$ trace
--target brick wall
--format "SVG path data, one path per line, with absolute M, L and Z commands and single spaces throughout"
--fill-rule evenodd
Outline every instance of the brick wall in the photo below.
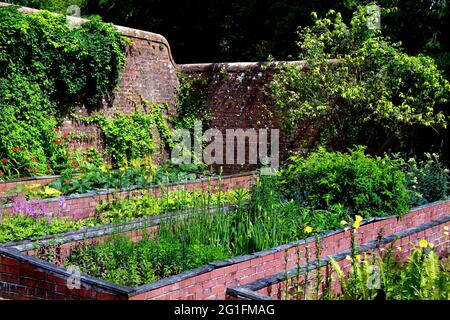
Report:
M 131 189 L 119 192 L 112 190 L 100 192 L 93 192 L 85 194 L 69 196 L 65 197 L 65 206 L 61 209 L 60 202 L 60 198 L 44 199 L 43 201 L 47 212 L 60 217 L 68 217 L 74 220 L 86 219 L 94 216 L 97 205 L 103 202 L 108 201 L 121 196 L 130 196 L 134 194 L 142 194 L 143 191 L 156 196 L 162 193 L 160 186 L 153 186 L 146 189 Z M 217 190 L 220 183 L 223 192 L 240 187 L 245 188 L 250 188 L 256 176 L 254 172 L 250 173 L 227 176 L 221 178 L 203 179 L 193 182 L 178 184 L 172 184 L 167 186 L 167 191 L 172 191 L 181 188 L 188 190 L 198 189 L 201 190 L 208 190 L 209 187 L 213 192 Z M 4 214 L 10 214 L 12 211 L 12 204 L 0 206 L 0 212 Z
M 221 131 L 225 138 L 227 129 L 280 129 L 280 139 L 279 144 L 280 160 L 286 159 L 290 151 L 296 147 L 292 140 L 284 129 L 277 113 L 275 104 L 270 94 L 270 84 L 277 69 L 283 62 L 275 62 L 271 63 L 228 63 L 206 64 L 191 64 L 179 65 L 179 70 L 187 75 L 189 79 L 202 78 L 207 80 L 205 89 L 206 95 L 206 111 L 210 113 L 212 119 L 210 127 Z M 250 165 L 247 161 L 245 166 L 227 163 L 224 167 L 227 173 L 232 173 L 257 169 L 257 165 Z M 306 137 L 313 138 L 314 134 L 310 127 L 305 124 L 304 129 L 299 130 L 296 134 L 297 139 Z M 305 61 L 293 61 L 286 64 L 308 67 Z M 330 63 L 336 63 L 336 60 L 330 60 Z M 248 143 L 246 149 L 248 160 Z M 268 150 L 271 150 L 269 142 Z
M 307 246 L 310 254 L 314 256 L 315 244 L 315 238 L 309 238 L 303 240 L 248 255 L 217 262 L 213 262 L 199 268 L 149 284 L 135 288 L 126 288 L 113 297 L 101 296 L 105 299 L 121 298 L 124 291 L 127 295 L 127 299 L 135 300 L 142 299 L 225 299 L 227 289 L 251 284 L 260 279 L 271 276 L 295 267 L 297 263 L 304 264 L 305 258 L 298 259 L 297 252 L 300 252 L 300 257 L 304 257 Z M 373 244 L 379 239 L 380 234 L 384 235 L 382 240 L 385 244 L 395 241 L 406 249 L 411 247 L 412 243 L 420 239 L 426 239 L 433 242 L 439 250 L 449 249 L 450 239 L 443 234 L 443 227 L 450 225 L 450 201 L 442 201 L 417 208 L 400 218 L 394 217 L 371 219 L 363 222 L 357 232 L 358 243 Z M 43 273 L 56 271 L 63 275 L 66 270 L 51 264 L 41 262 L 17 250 L 3 247 L 0 251 L 0 257 L 9 257 L 20 261 L 22 269 L 10 268 L 0 260 L 0 297 L 24 297 L 18 287 L 10 286 L 13 281 L 18 282 L 17 277 L 24 277 L 20 270 L 34 269 L 39 262 L 40 269 Z M 328 233 L 321 238 L 321 244 L 323 248 L 322 257 L 335 254 L 345 255 L 350 248 L 350 231 L 337 230 Z M 88 279 L 90 287 L 95 291 L 96 279 Z M 268 289 L 260 288 L 260 293 L 269 293 Z M 270 292 L 275 292 L 279 289 L 275 285 Z M 99 282 L 100 290 L 104 287 L 104 282 Z M 28 295 L 32 287 L 25 289 Z M 284 262 L 287 254 L 288 263 Z M 42 298 L 41 295 L 34 298 Z
M 127 38 L 131 40 L 131 44 L 126 48 L 126 61 L 117 87 L 108 99 L 104 99 L 102 106 L 95 110 L 88 110 L 83 106 L 77 105 L 75 111 L 76 115 L 88 115 L 94 112 L 110 116 L 116 111 L 130 113 L 135 110 L 132 101 L 139 102 L 141 96 L 151 103 L 174 103 L 176 96 L 176 90 L 178 86 L 177 67 L 173 59 L 168 41 L 161 35 L 149 32 L 124 27 L 116 26 L 117 30 Z M 76 134 L 83 134 L 83 138 L 71 144 L 72 149 L 80 148 L 85 149 L 92 146 L 103 150 L 103 139 L 100 129 L 95 125 L 85 125 L 72 118 L 68 118 L 63 121 L 62 132 L 72 132 Z M 82 23 L 87 20 L 75 17 L 67 17 L 69 24 L 74 25 Z M 163 149 L 159 147 L 156 159 L 160 161 L 168 158 Z M 23 7 L 18 10 L 26 14 L 38 11 L 34 9 Z M 159 140 L 156 131 L 153 138 Z M 0 2 L 0 6 L 10 5 Z

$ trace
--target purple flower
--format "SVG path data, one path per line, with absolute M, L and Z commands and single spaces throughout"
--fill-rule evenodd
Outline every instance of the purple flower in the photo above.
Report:
M 46 209 L 44 202 L 37 200 L 27 201 L 24 194 L 18 194 L 13 200 L 12 207 L 13 213 L 21 213 L 35 219 L 39 218 L 42 215 L 49 215 Z
M 66 207 L 66 199 L 64 195 L 62 195 L 59 200 L 59 206 L 61 210 L 64 210 Z

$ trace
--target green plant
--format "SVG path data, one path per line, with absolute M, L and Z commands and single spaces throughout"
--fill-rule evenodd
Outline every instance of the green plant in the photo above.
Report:
M 57 126 L 61 119 L 69 113 L 75 103 L 83 103 L 88 107 L 96 106 L 103 96 L 107 95 L 116 83 L 125 58 L 124 47 L 127 43 L 112 25 L 103 23 L 97 18 L 75 27 L 70 27 L 64 16 L 56 15 L 46 11 L 26 15 L 18 12 L 16 7 L 0 7 L 0 86 L 2 93 L 0 97 L 0 133 L 3 137 L 0 141 L 0 175 L 2 179 L 27 175 L 39 175 L 59 172 L 70 166 L 78 166 L 74 159 L 67 160 L 67 141 L 63 141 Z
M 449 193 L 450 183 L 449 169 L 445 168 L 437 154 L 432 154 L 426 153 L 423 160 L 417 160 L 411 157 L 405 166 L 405 172 L 408 182 L 410 193 L 410 202 L 411 206 L 416 206 L 425 204 L 425 203 L 437 201 L 447 197 Z
M 352 258 L 353 266 L 348 275 L 345 275 L 337 262 L 331 258 L 332 265 L 337 274 L 343 292 L 336 298 L 348 300 L 368 300 L 379 299 L 380 296 L 387 300 L 446 300 L 450 299 L 450 273 L 441 264 L 437 253 L 433 250 L 429 248 L 423 248 L 415 247 L 405 262 L 397 256 L 391 247 L 383 257 L 377 254 L 366 254 L 358 259 Z M 374 270 L 375 265 L 379 271 L 380 288 L 374 288 L 368 285 Z
M 279 171 L 279 187 L 283 195 L 288 199 L 293 199 L 304 205 L 317 209 L 339 212 L 343 219 L 349 216 L 359 214 L 365 217 L 382 216 L 393 214 L 401 215 L 409 209 L 408 202 L 409 198 L 405 175 L 401 169 L 402 162 L 396 159 L 375 157 L 364 154 L 364 148 L 360 147 L 346 153 L 334 152 L 329 152 L 322 148 L 306 157 L 292 156 L 288 165 Z
M 292 138 L 297 138 L 300 129 L 307 133 L 308 145 L 313 140 L 331 147 L 336 150 L 344 150 L 358 144 L 366 144 L 371 153 L 379 154 L 403 144 L 409 136 L 409 132 L 416 126 L 446 127 L 447 122 L 446 117 L 437 106 L 448 101 L 450 85 L 438 69 L 433 59 L 423 55 L 411 56 L 403 52 L 399 44 L 394 44 L 381 35 L 381 29 L 368 29 L 367 22 L 369 18 L 366 6 L 360 6 L 354 13 L 350 23 L 346 24 L 342 15 L 332 10 L 321 20 L 313 13 L 314 25 L 300 29 L 298 45 L 301 51 L 299 58 L 308 62 L 307 67 L 288 65 L 281 67 L 279 73 L 275 75 L 271 87 L 272 93 L 284 125 L 292 134 Z M 327 59 L 337 59 L 336 63 L 330 63 Z
M 15 187 L 10 189 L 5 192 L 6 195 L 10 195 L 22 193 L 24 194 L 27 200 L 36 199 L 55 198 L 61 196 L 62 193 L 60 191 L 50 187 L 39 184 L 33 184 L 29 185 L 21 184 L 17 184 Z
M 206 108 L 207 89 L 209 82 L 207 79 L 200 77 L 191 79 L 185 73 L 179 73 L 178 76 L 180 84 L 178 90 L 177 117 L 171 120 L 175 128 L 193 130 L 195 122 L 202 121 L 204 126 L 208 126 L 211 120 L 211 116 Z
M 82 271 L 94 276 L 119 284 L 131 286 L 136 286 L 145 284 L 195 268 L 212 261 L 221 260 L 229 257 L 229 253 L 218 248 L 211 247 L 200 244 L 194 244 L 187 246 L 180 242 L 169 239 L 160 239 L 156 240 L 148 236 L 138 243 L 133 243 L 128 237 L 117 236 L 100 245 L 94 246 L 81 246 L 74 249 L 70 257 L 64 264 L 69 265 L 78 265 Z
M 104 224 L 108 223 L 135 219 L 152 215 L 167 213 L 177 211 L 189 211 L 190 208 L 195 208 L 200 203 L 208 203 L 213 206 L 219 203 L 218 198 L 225 205 L 231 205 L 236 204 L 240 201 L 249 201 L 249 196 L 247 190 L 243 189 L 230 190 L 226 192 L 214 193 L 210 190 L 206 191 L 200 190 L 189 191 L 185 189 L 179 189 L 157 196 L 150 195 L 144 192 L 140 195 L 134 195 L 131 197 L 123 197 L 102 203 L 96 207 L 95 216 L 95 221 Z
M 3 217 L 3 221 L 0 224 L 0 243 L 3 243 L 22 240 L 30 238 L 36 238 L 47 235 L 55 234 L 79 229 L 93 225 L 89 220 L 75 222 L 68 219 L 47 217 L 34 218 L 23 214 L 16 214 L 12 215 L 7 215 Z

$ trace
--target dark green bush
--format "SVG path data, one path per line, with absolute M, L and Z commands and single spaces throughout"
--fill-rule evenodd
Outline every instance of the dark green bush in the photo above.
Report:
M 408 192 L 405 175 L 401 169 L 401 161 L 388 158 L 373 157 L 365 154 L 363 147 L 345 153 L 335 152 L 329 152 L 321 147 L 317 152 L 313 152 L 306 158 L 297 156 L 291 157 L 289 164 L 279 172 L 279 186 L 286 198 L 294 199 L 304 205 L 317 209 L 336 211 L 343 211 L 351 215 L 358 214 L 366 217 L 405 213 L 408 209 Z
M 444 199 L 448 196 L 450 184 L 450 178 L 449 171 L 442 163 L 438 155 L 426 153 L 423 160 L 410 159 L 407 164 L 405 170 L 406 175 L 410 192 L 410 203 L 412 206 L 416 206 Z

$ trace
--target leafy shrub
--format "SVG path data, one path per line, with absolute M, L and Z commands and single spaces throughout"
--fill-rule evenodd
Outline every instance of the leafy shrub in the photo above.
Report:
M 387 158 L 373 157 L 365 154 L 363 148 L 351 150 L 347 153 L 329 152 L 320 147 L 319 150 L 310 154 L 307 158 L 296 156 L 290 157 L 290 163 L 279 172 L 279 187 L 286 198 L 295 200 L 306 206 L 316 209 L 335 211 L 341 211 L 345 214 L 352 215 L 358 214 L 366 217 L 405 213 L 408 209 L 408 193 L 405 175 L 401 169 L 401 161 Z
M 338 150 L 344 150 L 357 144 L 367 144 L 371 153 L 379 154 L 393 148 L 398 148 L 408 137 L 415 125 L 442 127 L 446 127 L 446 116 L 436 106 L 447 101 L 450 93 L 450 84 L 444 77 L 432 58 L 423 55 L 411 56 L 403 52 L 399 44 L 392 43 L 382 35 L 380 29 L 368 29 L 367 22 L 370 17 L 366 7 L 360 5 L 347 24 L 341 15 L 332 10 L 323 18 L 318 18 L 316 13 L 312 13 L 313 25 L 300 29 L 298 43 L 300 51 L 299 59 L 308 61 L 308 67 L 289 65 L 281 67 L 272 84 L 272 93 L 284 125 L 293 135 L 293 139 L 298 137 L 297 130 L 303 130 L 317 133 L 313 140 L 309 134 L 307 143 L 323 143 Z M 328 59 L 338 59 L 338 63 L 329 64 Z
M 426 203 L 440 200 L 447 197 L 450 185 L 450 178 L 449 171 L 441 162 L 438 155 L 426 153 L 423 160 L 410 159 L 406 165 L 405 172 L 408 182 L 410 193 L 410 205 L 415 206 L 422 205 Z

